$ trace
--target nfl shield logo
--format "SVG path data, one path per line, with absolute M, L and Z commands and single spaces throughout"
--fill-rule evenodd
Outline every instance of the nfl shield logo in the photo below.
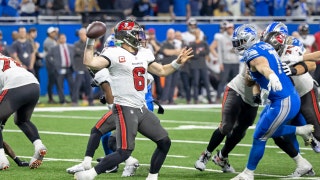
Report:
M 123 63 L 126 62 L 125 57 L 124 56 L 120 56 L 119 59 L 119 63 Z

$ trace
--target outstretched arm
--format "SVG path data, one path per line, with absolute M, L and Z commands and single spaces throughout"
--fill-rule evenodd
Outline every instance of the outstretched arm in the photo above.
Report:
M 150 72 L 156 75 L 161 76 L 166 76 L 170 74 L 171 74 L 178 69 L 186 62 L 191 58 L 194 56 L 192 48 L 183 48 L 180 53 L 177 59 L 173 61 L 173 62 L 169 64 L 163 65 L 160 64 L 155 62 L 149 65 L 148 70 Z

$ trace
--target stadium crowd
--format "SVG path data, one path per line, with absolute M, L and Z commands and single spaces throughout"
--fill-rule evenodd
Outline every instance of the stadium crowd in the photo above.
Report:
M 320 14 L 320 2 L 316 0 L 286 0 L 280 1 L 258 0 L 176 0 L 18 0 L 2 0 L 0 8 L 0 16 L 26 16 L 49 15 L 75 15 L 84 12 L 97 12 L 107 10 L 114 10 L 123 12 L 125 16 L 131 15 L 138 18 L 146 16 L 166 16 L 174 20 L 176 16 L 185 16 L 188 18 L 192 16 L 298 16 L 303 17 Z

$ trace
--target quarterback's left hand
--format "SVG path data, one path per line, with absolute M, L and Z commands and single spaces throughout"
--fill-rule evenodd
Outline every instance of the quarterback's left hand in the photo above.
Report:
M 194 56 L 193 53 L 193 49 L 191 48 L 184 47 L 181 51 L 178 57 L 176 62 L 179 64 L 183 64 L 187 61 Z

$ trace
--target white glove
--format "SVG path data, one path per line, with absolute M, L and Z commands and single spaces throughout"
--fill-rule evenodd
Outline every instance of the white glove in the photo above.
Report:
M 299 62 L 303 61 L 303 53 L 301 49 L 302 48 L 300 48 L 296 46 L 292 46 L 290 45 L 285 47 L 283 52 L 281 56 L 281 61 L 284 62 L 290 66 L 291 66 Z
M 269 78 L 268 90 L 271 91 L 269 90 L 277 91 L 281 91 L 282 89 L 282 85 L 279 79 L 276 74 L 272 73 L 273 74 L 270 74 L 268 78 Z
M 293 67 L 288 65 L 289 64 L 283 63 L 282 62 L 282 66 L 283 70 L 287 76 L 297 75 L 295 74 L 297 74 L 297 70 Z

